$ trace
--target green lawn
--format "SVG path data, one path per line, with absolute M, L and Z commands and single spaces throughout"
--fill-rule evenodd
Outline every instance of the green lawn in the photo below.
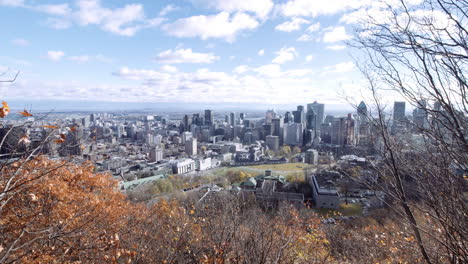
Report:
M 301 172 L 306 168 L 312 168 L 313 166 L 309 164 L 303 163 L 287 163 L 283 164 L 268 164 L 252 166 L 248 166 L 248 168 L 258 169 L 262 170 L 266 170 L 269 169 L 276 172 Z

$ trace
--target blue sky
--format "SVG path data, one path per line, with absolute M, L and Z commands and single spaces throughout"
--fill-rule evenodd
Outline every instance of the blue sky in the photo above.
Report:
M 345 94 L 356 94 L 365 85 L 351 57 L 358 57 L 357 53 L 344 45 L 352 37 L 356 19 L 364 10 L 379 9 L 375 1 L 367 0 L 258 0 L 250 1 L 238 0 L 120 1 L 78 0 L 74 1 L 54 0 L 0 0 L 0 70 L 7 73 L 1 78 L 10 78 L 18 69 L 22 72 L 14 84 L 0 84 L 3 100 L 44 100 L 53 99 L 130 102 L 215 103 L 305 104 L 316 100 L 329 104 L 341 104 Z

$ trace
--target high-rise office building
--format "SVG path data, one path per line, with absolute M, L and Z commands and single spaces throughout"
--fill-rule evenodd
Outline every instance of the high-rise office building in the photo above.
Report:
M 230 125 L 234 127 L 236 124 L 236 116 L 235 112 L 231 112 L 230 115 Z
M 305 116 L 303 111 L 297 110 L 295 111 L 293 111 L 293 118 L 294 116 L 293 122 L 295 123 L 299 123 L 304 124 L 305 122 Z
M 244 144 L 252 144 L 254 140 L 253 139 L 253 133 L 251 132 L 246 132 L 244 135 L 244 141 L 243 139 Z
M 270 124 L 265 124 L 261 127 L 263 128 L 262 133 L 263 137 L 262 135 L 262 140 L 265 140 L 266 138 L 266 136 L 274 134 L 273 133 L 273 126 L 270 122 Z
M 197 139 L 195 138 L 190 138 L 192 139 L 188 139 L 185 143 L 185 151 L 188 155 L 193 156 L 193 155 L 197 155 Z
M 306 113 L 304 107 L 305 106 L 300 105 L 298 107 L 297 105 L 297 110 L 293 112 L 294 118 L 294 122 L 297 123 L 301 123 L 303 124 L 303 128 L 305 129 L 306 123 Z
M 330 133 L 331 139 L 331 144 L 340 145 L 355 145 L 357 138 L 357 132 L 355 119 L 353 117 L 351 113 L 346 117 L 342 117 L 334 118 L 331 124 L 331 129 Z
M 285 124 L 290 123 L 292 123 L 294 121 L 292 116 L 290 112 L 288 110 L 285 114 L 284 121 Z
M 317 103 L 315 100 L 313 103 L 309 104 L 307 104 L 307 112 L 309 112 L 312 110 L 314 111 L 317 117 L 316 119 L 317 125 L 317 127 L 320 127 L 324 120 L 324 111 L 325 105 L 323 104 Z
M 424 128 L 428 128 L 429 124 L 428 119 L 428 114 L 427 107 L 428 109 L 428 104 L 427 100 L 419 100 L 418 103 L 417 107 L 414 109 L 413 114 L 413 121 L 417 128 L 420 129 Z
M 364 101 L 361 101 L 357 108 L 357 112 L 360 120 L 365 120 L 368 114 L 368 111 L 367 106 Z
M 183 121 L 184 131 L 190 131 L 190 127 L 192 124 L 192 117 L 191 117 L 188 115 L 184 115 Z
M 183 132 L 181 136 L 181 143 L 184 144 L 190 139 L 193 138 L 193 134 L 191 132 L 185 131 L 187 132 Z
M 280 116 L 272 119 L 273 131 L 273 135 L 278 136 L 281 140 L 282 136 L 284 123 L 284 119 Z
M 211 110 L 207 109 L 206 111 L 205 109 L 205 125 L 209 126 L 213 125 L 214 121 L 214 114 L 213 110 Z
M 306 125 L 307 129 L 315 130 L 319 130 L 319 125 L 317 121 L 317 116 L 314 110 L 312 109 L 306 113 Z
M 301 123 L 289 123 L 284 125 L 283 134 L 283 140 L 284 144 L 289 145 L 295 146 L 299 146 L 303 144 L 303 124 Z
M 396 102 L 398 101 L 394 102 L 393 113 L 393 120 L 396 121 L 400 121 L 404 120 L 405 116 L 405 102 Z
M 330 133 L 331 139 L 331 144 L 338 145 L 345 145 L 345 141 L 347 128 L 346 123 L 346 118 L 342 117 L 337 117 L 332 120 L 331 125 L 331 129 Z
M 266 114 L 265 115 L 265 123 L 267 124 L 271 124 L 272 120 L 272 119 L 276 117 L 276 111 L 275 113 L 274 109 L 270 109 L 272 110 L 267 110 Z
M 152 162 L 158 162 L 163 159 L 163 150 L 159 147 L 153 147 L 150 149 L 149 156 L 149 161 Z
M 270 150 L 275 151 L 275 152 L 279 150 L 279 138 L 278 136 L 268 135 L 266 138 L 266 145 Z

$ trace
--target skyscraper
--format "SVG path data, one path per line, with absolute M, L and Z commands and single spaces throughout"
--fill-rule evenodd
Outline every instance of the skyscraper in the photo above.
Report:
M 231 112 L 230 115 L 230 125 L 234 127 L 236 123 L 236 116 L 235 112 Z
M 246 114 L 244 113 L 240 113 L 239 117 L 240 117 L 241 120 L 244 120 L 246 118 Z
M 206 111 L 205 109 L 205 125 L 210 126 L 214 123 L 214 114 L 213 110 L 211 110 L 207 109 Z
M 305 118 L 304 107 L 302 106 L 297 106 L 297 110 L 295 111 L 293 111 L 294 121 L 294 123 L 298 123 L 305 124 Z
M 151 148 L 149 154 L 149 161 L 152 162 L 157 162 L 163 159 L 163 150 L 158 146 Z
M 316 119 L 317 125 L 317 127 L 321 127 L 319 126 L 323 123 L 324 117 L 324 111 L 325 105 L 323 104 L 317 103 L 315 100 L 313 103 L 309 104 L 307 104 L 307 112 L 309 112 L 312 110 L 314 111 L 317 117 Z
M 276 117 L 276 112 L 272 109 L 270 110 L 268 110 L 265 115 L 265 123 L 267 124 L 271 124 L 272 120 L 272 119 Z
M 277 152 L 279 148 L 279 137 L 277 136 L 270 135 L 266 136 L 266 142 L 265 142 L 267 147 L 271 150 Z
M 357 108 L 357 112 L 360 118 L 362 117 L 363 118 L 367 117 L 368 111 L 367 106 L 364 101 L 361 101 Z
M 284 121 L 285 124 L 292 122 L 293 122 L 293 118 L 290 112 L 288 110 L 285 114 Z
M 192 117 L 191 117 L 188 115 L 184 115 L 183 122 L 184 127 L 184 131 L 190 131 L 190 127 L 192 123 Z
M 427 100 L 419 100 L 418 103 L 417 107 L 414 109 L 413 114 L 413 120 L 418 129 L 424 128 L 428 128 L 429 123 L 428 122 L 428 110 L 427 112 L 428 105 Z
M 331 124 L 331 144 L 340 145 L 355 145 L 357 140 L 356 133 L 357 132 L 356 127 L 355 120 L 351 113 L 346 117 L 342 117 L 334 118 Z
M 398 101 L 394 102 L 393 115 L 393 120 L 395 121 L 399 121 L 401 122 L 405 117 L 405 102 L 396 102 Z
M 314 110 L 312 109 L 311 109 L 307 112 L 306 117 L 306 125 L 307 129 L 310 129 L 315 130 L 319 129 L 317 121 L 317 116 Z
M 190 132 L 183 132 L 181 136 L 182 136 L 181 139 L 181 143 L 184 144 L 190 139 L 193 138 L 193 134 Z
M 303 144 L 303 124 L 301 123 L 290 123 L 284 125 L 283 133 L 284 141 L 283 139 L 285 145 L 299 146 Z
M 273 131 L 273 135 L 278 136 L 281 140 L 282 136 L 284 123 L 282 116 L 275 118 L 272 119 Z
M 195 138 L 189 138 L 185 143 L 185 151 L 188 155 L 193 156 L 193 155 L 197 155 L 197 139 Z

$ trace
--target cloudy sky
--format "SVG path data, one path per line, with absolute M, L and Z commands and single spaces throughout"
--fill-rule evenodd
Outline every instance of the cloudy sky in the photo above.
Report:
M 0 0 L 0 71 L 5 73 L 1 78 L 11 78 L 17 70 L 21 71 L 16 83 L 0 85 L 2 99 L 37 99 L 90 100 L 130 102 L 223 103 L 302 104 L 316 100 L 330 104 L 342 102 L 343 94 L 356 92 L 365 85 L 353 61 L 353 57 L 360 56 L 344 44 L 353 38 L 353 28 L 359 16 L 366 10 L 380 8 L 371 0 L 186 0 L 123 0 L 119 1 L 81 0 Z

